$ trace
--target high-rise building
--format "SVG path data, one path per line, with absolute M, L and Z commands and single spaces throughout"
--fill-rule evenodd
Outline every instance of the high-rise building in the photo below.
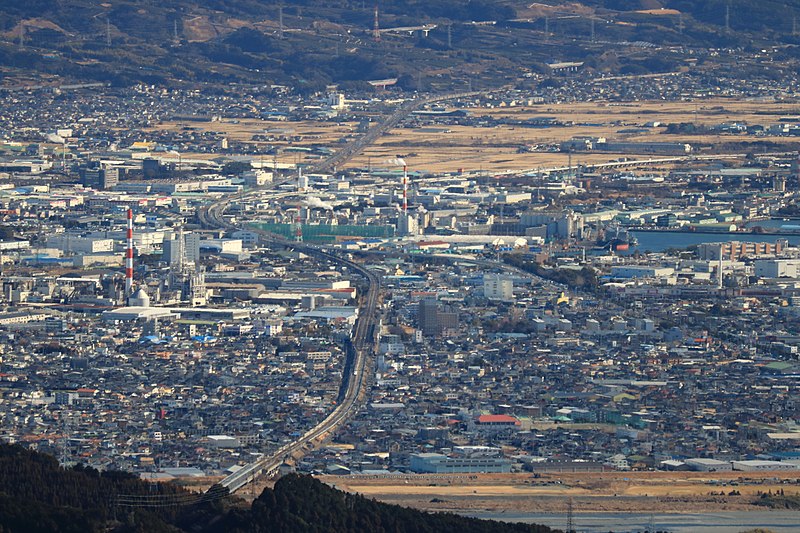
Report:
M 460 325 L 459 320 L 459 316 L 457 312 L 454 308 L 448 306 L 447 308 L 441 310 L 437 310 L 437 319 L 438 331 L 437 335 L 446 336 L 457 334 Z
M 434 299 L 422 299 L 419 303 L 417 318 L 418 327 L 422 332 L 424 336 L 433 336 L 438 335 L 439 331 L 437 312 L 438 312 L 437 301 Z
M 201 239 L 199 233 L 189 233 L 185 235 L 184 243 L 185 249 L 184 253 L 186 261 L 198 264 L 200 260 L 200 243 Z
M 101 169 L 97 166 L 91 166 L 91 162 L 88 166 L 81 166 L 78 170 L 81 184 L 86 187 L 99 188 L 100 176 Z
M 423 336 L 440 336 L 458 330 L 459 324 L 458 312 L 451 308 L 440 309 L 436 300 L 429 298 L 420 301 L 418 309 L 417 321 L 418 327 Z
M 183 247 L 179 238 L 172 238 L 170 239 L 164 239 L 162 246 L 162 260 L 170 265 L 178 265 L 182 262 Z
M 513 280 L 500 274 L 484 274 L 483 279 L 484 297 L 490 300 L 509 302 L 513 301 Z
M 104 165 L 97 161 L 91 161 L 80 167 L 78 171 L 81 184 L 87 187 L 104 190 L 113 188 L 119 183 L 119 169 L 109 165 Z
M 202 271 L 196 271 L 190 278 L 190 300 L 192 306 L 204 306 L 207 302 L 207 293 L 205 281 L 205 273 Z
M 412 236 L 418 234 L 418 221 L 415 215 L 407 213 L 401 213 L 398 217 L 397 232 L 399 236 Z
M 99 179 L 99 183 L 100 189 L 106 190 L 114 188 L 119 182 L 119 176 L 120 172 L 119 168 L 108 166 L 104 166 L 101 170 Z

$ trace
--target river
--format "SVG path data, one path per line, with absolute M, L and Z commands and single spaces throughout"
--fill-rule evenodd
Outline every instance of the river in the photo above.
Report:
M 732 512 L 671 514 L 619 513 L 574 513 L 573 518 L 574 529 L 580 533 L 609 533 L 645 532 L 652 525 L 655 531 L 667 531 L 671 533 L 738 533 L 756 528 L 762 528 L 778 533 L 800 533 L 800 512 L 784 511 L 730 511 Z M 479 518 L 515 522 L 536 523 L 563 530 L 566 526 L 566 514 L 481 513 L 468 515 Z
M 792 245 L 800 245 L 800 234 L 770 234 L 748 233 L 733 234 L 727 233 L 711 233 L 660 231 L 631 231 L 638 241 L 638 245 L 623 253 L 624 256 L 636 252 L 661 252 L 669 248 L 683 249 L 693 245 L 704 243 L 737 241 L 744 242 L 774 242 L 779 239 L 785 239 Z M 747 223 L 744 227 L 749 228 L 758 226 L 773 229 L 782 227 L 800 232 L 800 219 L 766 219 Z

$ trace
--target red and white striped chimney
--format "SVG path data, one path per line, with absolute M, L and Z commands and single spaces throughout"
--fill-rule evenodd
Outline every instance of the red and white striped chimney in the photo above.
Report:
M 133 271 L 133 222 L 132 209 L 127 209 L 127 243 L 125 261 L 125 295 L 126 299 L 132 297 Z

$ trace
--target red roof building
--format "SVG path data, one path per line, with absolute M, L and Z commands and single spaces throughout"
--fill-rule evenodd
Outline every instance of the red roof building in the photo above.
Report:
M 476 423 L 483 425 L 515 426 L 520 426 L 521 422 L 515 417 L 507 415 L 482 415 L 477 418 Z

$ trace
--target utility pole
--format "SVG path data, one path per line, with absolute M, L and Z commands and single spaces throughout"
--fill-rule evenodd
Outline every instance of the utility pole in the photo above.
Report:
M 651 512 L 649 519 L 647 528 L 647 532 L 650 533 L 655 533 L 656 530 L 654 520 L 654 516 Z
M 284 26 L 283 15 L 283 4 L 279 5 L 279 39 L 283 39 Z
M 25 27 L 24 23 L 20 22 L 19 38 L 18 45 L 20 49 L 24 49 L 25 31 Z
M 448 24 L 447 27 L 447 37 L 448 49 L 452 49 L 452 24 Z
M 63 432 L 61 445 L 60 456 L 60 462 L 61 466 L 66 466 L 69 461 L 69 422 L 68 418 L 67 409 L 63 409 L 62 412 L 63 419 L 62 420 L 62 432 Z
M 110 19 L 106 18 L 106 43 L 107 47 L 111 48 L 111 30 Z
M 572 174 L 572 152 L 568 152 L 568 158 L 567 175 L 567 179 L 571 184 L 573 175 Z
M 684 25 L 683 18 L 683 14 L 679 12 L 678 19 L 678 28 L 679 34 L 683 34 Z
M 545 35 L 545 42 L 548 42 L 549 40 L 549 17 L 547 16 L 545 16 L 545 31 L 544 29 Z
M 541 166 L 538 167 L 537 176 L 537 201 L 541 201 L 543 198 L 541 192 L 543 178 Z

